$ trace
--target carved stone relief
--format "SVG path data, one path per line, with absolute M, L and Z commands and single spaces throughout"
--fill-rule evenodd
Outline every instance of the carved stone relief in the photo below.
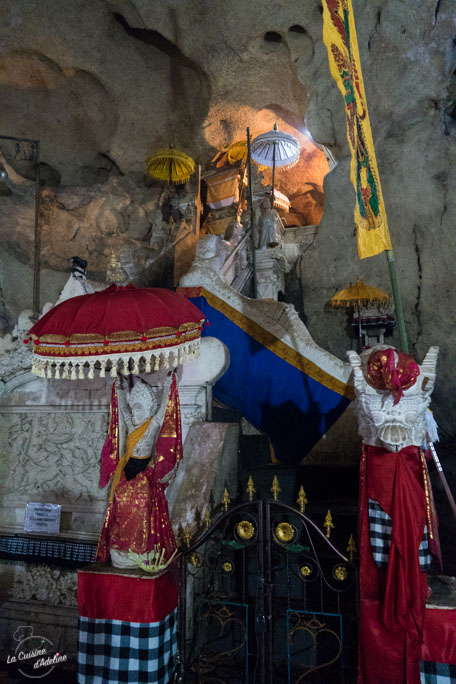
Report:
M 54 503 L 86 504 L 104 499 L 104 492 L 98 487 L 99 469 L 99 457 L 107 430 L 107 415 L 105 411 L 77 412 L 32 409 L 20 412 L 7 412 L 4 408 L 0 415 L 0 437 L 4 452 L 1 469 L 0 496 L 3 504 L 45 499 Z
M 21 601 L 36 601 L 45 602 L 54 606 L 77 607 L 77 571 L 54 567 L 44 564 L 18 564 L 15 569 L 14 583 L 10 593 L 10 598 Z

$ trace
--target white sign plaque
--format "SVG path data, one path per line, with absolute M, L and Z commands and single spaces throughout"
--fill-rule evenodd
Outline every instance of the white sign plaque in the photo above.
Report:
M 60 526 L 61 505 L 57 504 L 45 503 L 29 502 L 26 506 L 24 521 L 24 531 L 35 533 L 58 534 Z

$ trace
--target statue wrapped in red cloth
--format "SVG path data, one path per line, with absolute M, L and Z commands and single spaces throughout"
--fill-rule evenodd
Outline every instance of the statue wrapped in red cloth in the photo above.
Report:
M 172 475 L 182 456 L 181 419 L 176 377 L 172 372 L 165 382 L 161 404 L 158 408 L 152 387 L 139 378 L 128 393 L 118 384 L 113 386 L 111 404 L 111 417 L 108 435 L 102 453 L 100 485 L 105 486 L 113 473 L 108 506 L 97 551 L 96 561 L 105 562 L 111 556 L 112 564 L 118 567 L 136 566 L 132 553 L 150 562 L 155 558 L 160 558 L 160 567 L 164 567 L 175 551 L 176 545 L 169 517 L 165 490 Z M 122 428 L 126 428 L 127 434 L 125 448 L 120 459 L 122 435 Z
M 430 567 L 432 552 L 439 557 L 439 550 L 435 512 L 425 458 L 422 447 L 426 431 L 425 415 L 434 385 L 438 348 L 431 346 L 420 368 L 412 358 L 394 349 L 381 346 L 359 356 L 354 351 L 347 352 L 354 374 L 359 431 L 364 440 L 360 470 L 359 540 L 360 556 L 360 648 L 358 684 L 420 684 L 420 659 L 427 588 L 426 572 Z

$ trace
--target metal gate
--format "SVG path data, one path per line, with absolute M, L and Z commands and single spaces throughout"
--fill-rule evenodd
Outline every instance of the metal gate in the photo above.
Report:
M 356 567 L 339 552 L 315 523 L 299 509 L 274 499 L 250 501 L 229 507 L 229 499 L 225 489 L 224 512 L 211 524 L 206 513 L 206 531 L 192 544 L 182 553 L 180 568 L 179 659 L 176 681 L 197 684 L 260 684 L 334 682 L 349 682 L 356 663 L 357 584 Z

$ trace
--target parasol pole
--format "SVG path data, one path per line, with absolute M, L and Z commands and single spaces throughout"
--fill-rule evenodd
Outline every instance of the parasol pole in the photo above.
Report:
M 250 139 L 250 131 L 248 126 L 247 128 L 247 156 L 248 178 L 248 188 L 250 207 L 250 226 L 251 234 L 252 256 L 253 284 L 253 298 L 257 299 L 257 290 L 256 267 L 256 255 L 255 251 L 256 249 L 254 231 L 254 221 L 253 192 L 252 185 L 251 162 Z
M 389 250 L 386 250 L 386 254 L 389 270 L 390 279 L 393 293 L 393 297 L 399 329 L 400 345 L 402 351 L 407 354 L 409 353 L 406 329 L 401 297 L 398 282 L 393 249 Z
M 274 196 L 275 178 L 276 146 L 276 142 L 274 139 L 273 144 L 273 157 L 272 178 L 272 202 L 271 209 L 275 208 L 274 207 Z M 274 130 L 277 130 L 277 125 L 275 122 L 274 126 Z

